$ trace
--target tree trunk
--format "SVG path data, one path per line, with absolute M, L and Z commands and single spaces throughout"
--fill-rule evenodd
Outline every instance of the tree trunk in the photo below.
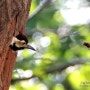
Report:
M 8 90 L 10 85 L 11 78 L 13 69 L 15 64 L 15 60 L 17 55 L 17 52 L 12 51 L 9 47 L 10 43 L 12 39 L 13 35 L 17 35 L 18 33 L 18 31 L 22 30 L 22 32 L 24 28 L 26 23 L 29 11 L 30 3 L 31 5 L 31 0 L 0 0 L 0 90 Z

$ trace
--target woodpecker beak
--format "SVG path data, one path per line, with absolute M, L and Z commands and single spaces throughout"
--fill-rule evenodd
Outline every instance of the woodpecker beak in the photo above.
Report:
M 35 49 L 31 46 L 29 44 L 27 48 L 35 51 L 37 50 Z

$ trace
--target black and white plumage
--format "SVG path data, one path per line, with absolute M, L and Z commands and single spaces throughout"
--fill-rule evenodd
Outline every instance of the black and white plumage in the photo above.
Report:
M 15 38 L 14 36 L 10 45 L 10 48 L 15 51 L 20 50 L 26 49 L 30 49 L 36 51 L 32 46 L 28 45 L 28 40 L 26 36 L 21 33 L 19 33 Z

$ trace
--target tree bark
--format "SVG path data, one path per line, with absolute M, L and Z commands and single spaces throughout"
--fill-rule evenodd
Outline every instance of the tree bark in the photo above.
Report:
M 12 39 L 13 35 L 17 35 L 20 30 L 22 30 L 23 32 L 24 27 L 25 27 L 29 12 L 30 4 L 31 4 L 31 0 L 0 0 L 0 90 L 8 90 L 10 85 L 11 78 L 13 69 L 15 64 L 15 60 L 17 55 L 17 52 L 12 51 L 9 47 L 10 43 Z

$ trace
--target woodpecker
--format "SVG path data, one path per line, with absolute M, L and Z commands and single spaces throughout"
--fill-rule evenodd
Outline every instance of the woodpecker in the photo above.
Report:
M 13 37 L 11 42 L 10 47 L 13 51 L 16 51 L 26 49 L 30 49 L 36 51 L 31 45 L 28 45 L 28 40 L 26 36 L 20 32 L 19 33 L 18 35 Z

